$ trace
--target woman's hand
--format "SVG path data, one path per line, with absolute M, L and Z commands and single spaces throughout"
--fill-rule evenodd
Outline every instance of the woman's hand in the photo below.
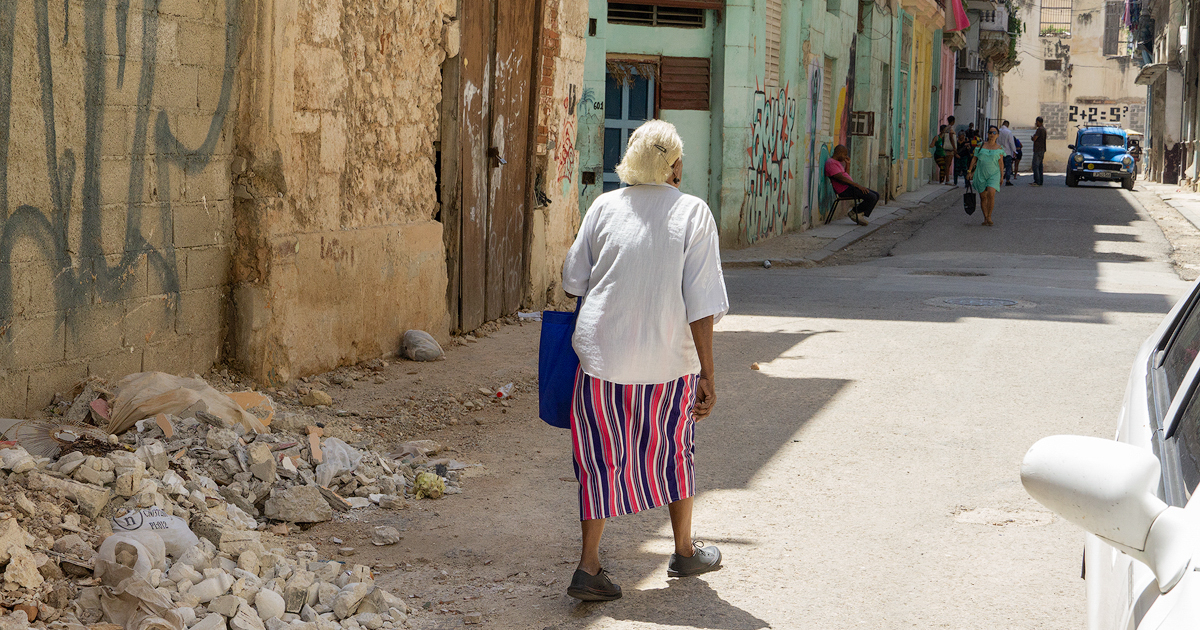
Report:
M 697 388 L 696 401 L 692 411 L 695 420 L 700 420 L 708 416 L 711 412 L 716 400 L 714 379 L 710 376 L 701 375 L 697 382 Z

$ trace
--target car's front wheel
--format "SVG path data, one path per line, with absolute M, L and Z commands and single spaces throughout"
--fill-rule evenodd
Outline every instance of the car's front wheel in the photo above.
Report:
M 1077 176 L 1069 172 L 1066 176 L 1066 185 L 1069 187 L 1075 187 L 1078 181 Z
M 1132 191 L 1134 187 L 1134 177 L 1130 176 L 1123 179 L 1122 184 L 1124 189 Z

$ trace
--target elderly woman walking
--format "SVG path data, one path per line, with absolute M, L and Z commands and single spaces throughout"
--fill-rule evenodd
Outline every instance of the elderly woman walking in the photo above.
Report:
M 729 310 L 720 261 L 718 232 L 706 202 L 677 190 L 682 176 L 682 142 L 673 124 L 651 119 L 631 134 L 625 156 L 615 170 L 628 186 L 599 196 L 588 211 L 564 263 L 563 288 L 571 296 L 583 296 L 572 344 L 580 359 L 571 414 L 575 474 L 579 482 L 582 553 L 567 594 L 587 602 L 619 599 L 621 590 L 603 570 L 598 549 L 606 518 L 668 505 L 675 541 L 667 572 L 670 577 L 692 576 L 720 568 L 720 550 L 691 540 L 691 522 L 694 493 L 694 423 L 710 414 L 716 399 L 712 347 L 713 324 Z

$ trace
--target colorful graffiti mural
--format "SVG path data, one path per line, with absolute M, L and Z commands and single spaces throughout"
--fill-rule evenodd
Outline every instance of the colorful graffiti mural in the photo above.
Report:
M 824 176 L 823 167 L 825 161 L 831 153 L 831 147 L 826 143 L 821 142 L 819 135 L 823 115 L 821 98 L 824 81 L 828 80 L 832 81 L 832 77 L 826 78 L 820 62 L 810 61 L 808 77 L 809 114 L 807 122 L 807 163 L 806 183 L 804 195 L 804 225 L 812 225 L 815 220 L 823 220 L 831 199 L 832 187 Z
M 786 85 L 770 96 L 761 88 L 754 93 L 754 106 L 751 122 L 751 141 L 748 149 L 749 163 L 747 170 L 746 195 L 743 205 L 743 222 L 747 240 L 752 243 L 763 238 L 781 233 L 786 226 L 791 205 L 791 150 L 794 145 L 793 129 L 797 112 L 797 100 L 789 95 L 789 89 Z

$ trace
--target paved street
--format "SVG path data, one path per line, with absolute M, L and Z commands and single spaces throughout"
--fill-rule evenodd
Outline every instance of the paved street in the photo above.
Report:
M 489 628 L 704 628 L 742 630 L 761 628 L 1083 628 L 1083 583 L 1079 578 L 1083 534 L 1027 498 L 1018 481 L 1018 464 L 1030 443 L 1055 432 L 1112 436 L 1132 356 L 1186 285 L 1171 270 L 1168 242 L 1128 192 L 1102 185 L 1069 189 L 1051 175 L 1045 188 L 1005 187 L 999 197 L 993 228 L 963 214 L 954 196 L 940 199 L 948 207 L 885 257 L 844 266 L 726 270 L 733 310 L 717 327 L 718 411 L 698 428 L 696 535 L 722 546 L 726 566 L 720 572 L 689 580 L 666 580 L 671 531 L 665 509 L 610 521 L 602 548 L 606 566 L 625 589 L 625 598 L 610 604 L 579 604 L 563 594 L 577 553 L 576 503 L 566 434 L 527 420 L 498 430 L 479 461 L 500 473 L 471 482 L 462 501 L 439 505 L 440 532 L 412 532 L 406 542 L 418 552 L 453 537 L 467 550 L 450 554 L 449 580 L 496 576 L 441 602 L 481 599 Z M 429 581 L 448 578 L 419 566 L 396 580 L 401 591 L 429 600 Z M 417 627 L 458 627 L 456 618 L 435 615 Z M 504 599 L 488 599 L 492 581 L 512 585 Z

